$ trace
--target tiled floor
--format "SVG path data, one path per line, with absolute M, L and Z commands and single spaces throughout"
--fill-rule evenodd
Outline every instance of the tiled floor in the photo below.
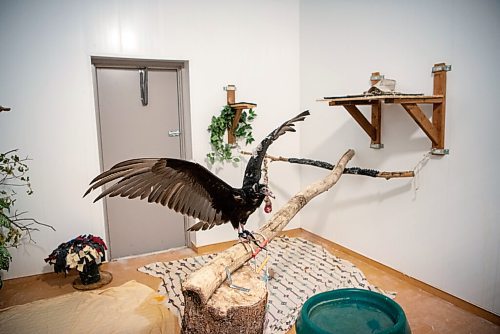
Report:
M 385 290 L 398 292 L 395 300 L 403 307 L 409 321 L 413 334 L 438 333 L 475 333 L 479 334 L 500 333 L 500 327 L 480 317 L 466 311 L 436 296 L 429 293 L 389 272 L 383 270 L 369 263 L 348 254 L 337 248 L 332 244 L 305 231 L 301 230 L 292 234 L 320 244 L 337 256 L 350 261 L 360 268 L 371 283 Z M 7 280 L 0 292 L 0 308 L 16 305 L 73 292 L 75 291 L 71 284 L 75 277 L 74 274 L 67 277 L 52 273 L 23 278 Z M 182 249 L 157 254 L 107 263 L 102 266 L 102 269 L 113 273 L 113 281 L 105 287 L 118 286 L 130 280 L 135 280 L 156 289 L 161 281 L 157 278 L 138 272 L 136 268 L 149 263 L 159 261 L 165 261 L 199 255 L 191 249 Z M 294 328 L 289 333 L 295 333 Z M 176 322 L 172 319 L 172 323 Z

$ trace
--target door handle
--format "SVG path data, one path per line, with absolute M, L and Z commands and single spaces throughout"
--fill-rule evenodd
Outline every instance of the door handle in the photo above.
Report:
M 177 128 L 177 130 L 169 130 L 168 132 L 168 136 L 171 137 L 178 137 L 180 136 L 180 132 Z
M 141 101 L 143 106 L 147 106 L 148 104 L 148 68 L 142 68 L 144 69 L 139 69 L 140 79 L 140 89 Z

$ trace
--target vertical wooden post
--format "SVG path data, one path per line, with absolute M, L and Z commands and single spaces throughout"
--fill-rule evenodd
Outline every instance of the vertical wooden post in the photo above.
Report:
M 446 64 L 444 63 L 434 64 L 434 67 L 439 67 L 440 70 L 434 71 L 434 76 L 433 95 L 443 95 L 442 102 L 438 103 L 433 103 L 433 111 L 432 122 L 435 129 L 437 133 L 437 142 L 432 144 L 432 148 L 439 150 L 444 150 L 445 130 L 445 122 L 446 100 L 446 85 L 447 71 L 445 68 Z
M 229 85 L 225 87 L 225 89 L 227 93 L 227 103 L 228 105 L 236 103 L 235 102 L 235 93 L 236 89 L 235 85 Z
M 379 149 L 383 148 L 383 144 L 381 144 L 381 101 L 377 100 L 376 102 L 372 103 L 371 108 L 371 124 L 375 131 L 375 136 L 371 138 L 371 142 L 370 147 L 375 149 Z M 372 72 L 370 79 L 371 86 L 373 86 L 379 82 L 383 76 L 378 72 Z
M 231 109 L 235 112 L 232 124 L 228 130 L 228 143 L 230 144 L 234 144 L 236 143 L 236 139 L 235 132 L 238 127 L 239 121 L 241 117 L 242 112 L 243 108 L 233 108 Z
M 371 117 L 371 123 L 373 127 L 375 130 L 375 139 L 373 139 L 372 138 L 370 147 L 373 148 L 378 149 L 383 148 L 383 144 L 381 142 L 381 106 L 382 102 L 378 99 L 376 102 L 372 104 Z
M 234 134 L 235 129 L 236 131 L 235 125 L 236 123 L 236 128 L 238 123 L 241 116 L 241 110 L 236 110 L 232 125 L 227 129 L 228 135 L 228 144 L 232 144 L 236 143 L 236 138 Z M 235 103 L 235 96 L 236 86 L 234 85 L 229 85 L 225 87 L 225 89 L 227 93 L 227 105 L 231 105 Z

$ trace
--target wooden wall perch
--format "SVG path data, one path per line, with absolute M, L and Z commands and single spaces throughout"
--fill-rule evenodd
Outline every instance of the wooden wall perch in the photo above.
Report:
M 186 302 L 190 300 L 201 305 L 205 305 L 211 297 L 215 290 L 223 283 L 226 278 L 226 267 L 231 273 L 239 268 L 252 257 L 252 251 L 242 243 L 238 243 L 221 253 L 211 262 L 197 271 L 190 274 L 183 283 L 182 289 Z M 334 186 L 340 178 L 347 163 L 355 155 L 354 151 L 349 149 L 341 158 L 334 169 L 323 179 L 309 186 L 295 195 L 264 225 L 255 233 L 257 238 L 259 233 L 264 236 L 268 243 L 277 235 L 278 235 L 289 222 L 310 200 Z
M 231 126 L 228 130 L 228 144 L 236 144 L 236 139 L 235 132 L 238 127 L 242 112 L 245 109 L 251 109 L 256 108 L 257 104 L 245 102 L 235 102 L 236 98 L 235 95 L 236 87 L 233 85 L 229 85 L 223 88 L 227 91 L 227 105 L 234 111 L 235 115 Z
M 367 134 L 371 138 L 371 143 L 370 147 L 378 149 L 383 148 L 381 141 L 381 132 L 382 104 L 400 104 L 428 137 L 431 141 L 432 145 L 431 153 L 437 155 L 446 155 L 449 151 L 445 147 L 446 90 L 447 72 L 451 70 L 451 66 L 444 63 L 438 63 L 433 66 L 432 71 L 434 76 L 433 87 L 433 95 L 427 96 L 420 94 L 404 94 L 400 93 L 376 95 L 353 95 L 334 97 L 326 97 L 320 101 L 327 101 L 330 106 L 343 106 L 353 118 Z M 371 121 L 366 118 L 357 107 L 362 105 L 366 105 L 371 106 Z M 429 119 L 418 105 L 423 104 L 432 105 L 432 117 Z

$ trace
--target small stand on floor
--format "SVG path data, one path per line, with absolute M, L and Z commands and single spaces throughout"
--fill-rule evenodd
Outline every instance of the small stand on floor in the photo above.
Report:
M 74 280 L 72 284 L 75 289 L 85 291 L 97 289 L 102 287 L 108 284 L 112 281 L 113 277 L 111 273 L 106 271 L 100 271 L 100 280 L 94 283 L 88 284 L 83 284 L 81 279 L 82 278 L 78 277 Z

